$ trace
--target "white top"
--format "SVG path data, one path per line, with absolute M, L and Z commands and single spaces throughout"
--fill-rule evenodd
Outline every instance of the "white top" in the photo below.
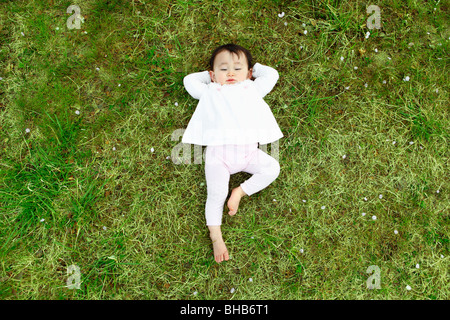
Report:
M 256 63 L 253 68 L 254 81 L 248 79 L 239 83 L 228 85 L 222 85 L 211 81 L 208 71 L 189 74 L 183 80 L 185 88 L 192 97 L 199 100 L 197 107 L 183 135 L 182 142 L 199 145 L 219 145 L 234 144 L 238 145 L 254 143 L 267 144 L 280 139 L 283 135 L 268 105 L 263 99 L 274 87 L 279 77 L 278 72 L 273 68 Z

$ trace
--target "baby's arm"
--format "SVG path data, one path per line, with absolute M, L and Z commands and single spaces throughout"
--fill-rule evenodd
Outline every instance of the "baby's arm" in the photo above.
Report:
M 185 88 L 192 97 L 196 99 L 200 99 L 201 96 L 206 89 L 208 84 L 211 83 L 211 79 L 208 71 L 204 71 L 202 72 L 192 73 L 184 77 L 183 81 Z
M 279 75 L 277 71 L 273 68 L 257 63 L 253 66 L 253 70 L 252 74 L 255 79 L 254 81 L 262 97 L 268 94 L 273 88 L 279 79 Z

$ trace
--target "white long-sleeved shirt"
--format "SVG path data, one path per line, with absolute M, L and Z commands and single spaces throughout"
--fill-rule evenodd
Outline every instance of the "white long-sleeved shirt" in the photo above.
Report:
M 208 71 L 193 73 L 186 76 L 183 81 L 185 88 L 192 97 L 199 100 L 197 107 L 183 135 L 182 142 L 191 144 L 204 145 L 248 144 L 258 142 L 263 145 L 280 139 L 283 135 L 268 105 L 263 99 L 274 87 L 279 77 L 278 72 L 273 68 L 256 63 L 253 68 L 254 81 L 248 79 L 239 83 L 228 85 L 221 85 L 211 81 Z

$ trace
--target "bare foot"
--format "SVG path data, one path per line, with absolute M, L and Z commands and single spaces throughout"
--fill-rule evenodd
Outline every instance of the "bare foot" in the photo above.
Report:
M 233 189 L 230 197 L 227 203 L 227 205 L 230 211 L 229 210 L 229 215 L 235 215 L 238 209 L 240 201 L 241 198 L 246 195 L 242 188 L 240 186 L 238 187 Z
M 220 226 L 209 226 L 210 233 L 210 237 L 212 241 L 215 261 L 219 263 L 225 260 L 229 260 L 229 255 L 225 244 L 222 237 Z

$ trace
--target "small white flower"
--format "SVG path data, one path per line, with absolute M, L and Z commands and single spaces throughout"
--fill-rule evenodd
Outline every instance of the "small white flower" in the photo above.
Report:
M 22 34 L 20 35 L 25 36 L 23 32 L 20 33 Z
M 412 141 L 409 142 L 410 146 L 411 145 L 415 143 Z
M 119 83 L 118 86 L 119 87 L 122 85 Z
M 253 279 L 251 278 L 249 278 L 249 282 L 253 282 Z
M 301 44 L 300 49 L 303 49 L 303 46 Z
M 27 132 L 25 133 L 27 133 L 31 132 L 30 131 L 29 127 L 28 129 L 27 127 L 25 131 Z
M 438 91 L 440 90 L 436 89 L 435 92 L 438 93 Z
M 383 195 L 381 193 L 379 196 L 379 199 L 382 199 L 383 197 Z
M 418 269 L 420 268 L 420 265 L 418 264 L 417 263 L 415 267 Z
M 396 141 L 393 141 L 392 144 L 395 145 L 396 143 Z
M 368 30 L 365 36 L 366 39 L 368 39 L 370 35 L 370 33 Z
M 407 76 L 403 79 L 403 81 L 407 81 L 406 82 L 410 80 L 410 78 L 411 77 Z
M 285 13 L 283 11 L 280 15 L 279 13 L 278 15 L 280 18 L 284 17 Z
M 394 230 L 394 234 L 398 234 L 398 230 Z
M 367 82 L 366 84 L 365 82 L 364 87 L 366 87 L 367 89 L 368 85 Z
M 343 55 L 342 57 L 341 55 L 340 60 L 343 61 L 344 59 Z
M 286 22 L 284 22 L 284 24 L 286 27 L 288 23 Z
M 84 31 L 85 34 L 87 34 L 87 31 Z
M 40 220 L 40 222 L 44 222 L 46 220 L 44 218 Z
M 343 155 L 342 158 L 345 159 L 346 157 L 346 155 Z
M 56 27 L 56 30 L 59 30 L 59 27 Z
M 374 50 L 377 54 L 378 51 L 376 47 Z
M 300 249 L 300 253 L 304 253 L 304 249 Z
M 196 292 L 195 290 L 193 293 L 194 296 L 197 296 L 198 294 L 197 290 Z
M 98 72 L 100 70 L 97 66 L 96 69 Z
M 372 217 L 372 220 L 376 220 L 377 218 L 374 214 Z
M 350 86 L 348 86 L 344 88 L 347 90 L 349 90 Z
M 1 78 L 0 76 L 0 81 L 3 80 L 2 76 Z
M 389 60 L 391 60 L 391 58 L 389 57 L 386 58 Z
M 153 146 L 150 150 L 153 154 L 154 150 L 154 149 Z
M 115 151 L 116 149 L 114 146 L 112 150 Z
M 175 102 L 174 105 L 177 106 L 178 106 L 178 102 Z
M 302 23 L 302 27 L 305 28 L 306 26 L 306 24 L 304 23 Z
M 365 216 L 367 214 L 364 212 L 363 211 L 362 216 Z
M 273 198 L 273 202 L 276 202 L 278 200 L 274 199 Z
M 79 112 L 81 111 L 77 110 L 74 112 L 78 115 L 81 113 Z
M 440 257 L 443 258 L 445 257 L 441 254 Z
M 354 70 L 357 70 L 359 68 L 356 66 L 355 65 Z
M 382 83 L 385 84 L 386 84 L 386 80 L 383 80 Z
M 440 192 L 439 188 L 436 192 L 436 193 L 440 193 Z
M 302 32 L 306 35 L 307 34 L 307 30 L 305 30 Z
M 166 160 L 169 160 L 170 158 L 170 156 L 168 156 L 167 155 Z
M 105 226 L 103 226 L 103 230 L 107 230 L 107 227 Z
M 306 200 L 302 200 L 302 202 L 306 203 Z
M 364 201 L 368 201 L 369 200 L 365 197 L 364 196 Z
M 411 288 L 408 284 L 406 287 L 406 288 L 408 291 L 412 289 Z
M 430 32 L 427 32 L 427 35 L 430 35 Z
M 231 288 L 230 292 L 232 295 L 235 291 L 235 288 Z
M 321 208 L 323 211 L 326 207 L 325 206 L 321 206 Z

